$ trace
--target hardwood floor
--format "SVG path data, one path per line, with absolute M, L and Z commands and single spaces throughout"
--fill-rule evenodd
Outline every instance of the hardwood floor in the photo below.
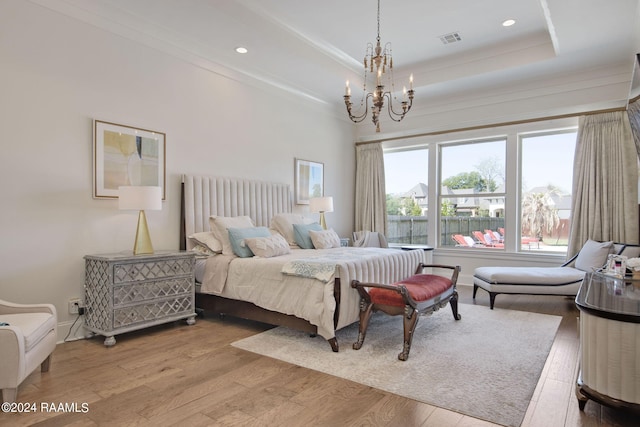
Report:
M 36 413 L 0 413 L 0 425 L 77 426 L 201 426 L 266 426 L 363 426 L 489 426 L 493 424 L 341 379 L 234 348 L 229 343 L 270 328 L 266 325 L 228 318 L 201 318 L 193 327 L 180 322 L 118 336 L 115 347 L 105 348 L 100 337 L 57 345 L 49 373 L 33 372 L 18 390 L 18 402 L 36 403 Z M 558 315 L 564 317 L 522 425 L 526 427 L 583 426 L 638 426 L 637 415 L 620 413 L 590 401 L 583 412 L 579 411 L 574 392 L 578 346 L 577 329 L 577 311 L 572 300 L 560 297 L 498 295 L 495 307 Z M 43 412 L 41 404 L 59 408 L 60 404 L 77 405 L 77 412 Z M 470 286 L 459 286 L 461 303 L 473 303 Z M 476 304 L 488 306 L 488 295 L 479 290 Z

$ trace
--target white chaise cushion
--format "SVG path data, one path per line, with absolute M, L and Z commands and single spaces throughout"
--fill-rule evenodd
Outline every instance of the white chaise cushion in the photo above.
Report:
M 584 277 L 585 272 L 571 267 L 479 267 L 475 269 L 474 276 L 488 283 L 495 284 L 510 284 L 537 285 L 556 286 L 567 285 L 582 281 Z

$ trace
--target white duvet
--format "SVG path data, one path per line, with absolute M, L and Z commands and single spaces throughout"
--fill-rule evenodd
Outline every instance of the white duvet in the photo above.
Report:
M 333 338 L 336 330 L 357 321 L 359 316 L 359 296 L 356 290 L 350 287 L 351 280 L 389 284 L 414 274 L 417 265 L 423 261 L 423 250 L 404 251 L 395 249 L 342 247 L 338 248 L 317 250 L 293 249 L 291 254 L 270 258 L 241 258 L 219 255 L 211 257 L 207 260 L 203 281 L 200 292 L 218 295 L 232 299 L 247 301 L 269 310 L 296 316 L 305 319 L 318 328 L 318 334 L 327 339 Z M 291 267 L 303 259 L 324 263 L 335 262 L 334 274 L 320 279 L 299 276 Z M 332 295 L 336 276 L 340 278 L 341 298 L 338 326 L 334 328 L 335 299 Z M 283 273 L 283 268 L 290 273 Z

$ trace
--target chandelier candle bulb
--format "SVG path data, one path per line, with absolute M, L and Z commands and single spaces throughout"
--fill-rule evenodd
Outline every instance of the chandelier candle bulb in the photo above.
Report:
M 413 74 L 410 74 L 410 90 L 413 90 Z

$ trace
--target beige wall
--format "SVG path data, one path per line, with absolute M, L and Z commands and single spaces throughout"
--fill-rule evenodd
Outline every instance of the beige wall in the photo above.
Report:
M 303 100 L 279 94 L 256 85 L 248 86 L 28 2 L 4 0 L 0 3 L 0 190 L 0 298 L 18 302 L 54 302 L 59 314 L 61 339 L 75 317 L 67 314 L 67 300 L 83 296 L 84 254 L 131 250 L 138 214 L 118 210 L 117 201 L 92 199 L 92 119 L 98 119 L 167 133 L 166 157 L 167 197 L 162 210 L 146 213 L 155 249 L 178 249 L 180 175 L 184 172 L 254 178 L 293 184 L 295 156 L 325 164 L 325 194 L 335 197 L 336 212 L 327 214 L 327 222 L 345 237 L 352 232 L 355 152 L 353 124 Z

